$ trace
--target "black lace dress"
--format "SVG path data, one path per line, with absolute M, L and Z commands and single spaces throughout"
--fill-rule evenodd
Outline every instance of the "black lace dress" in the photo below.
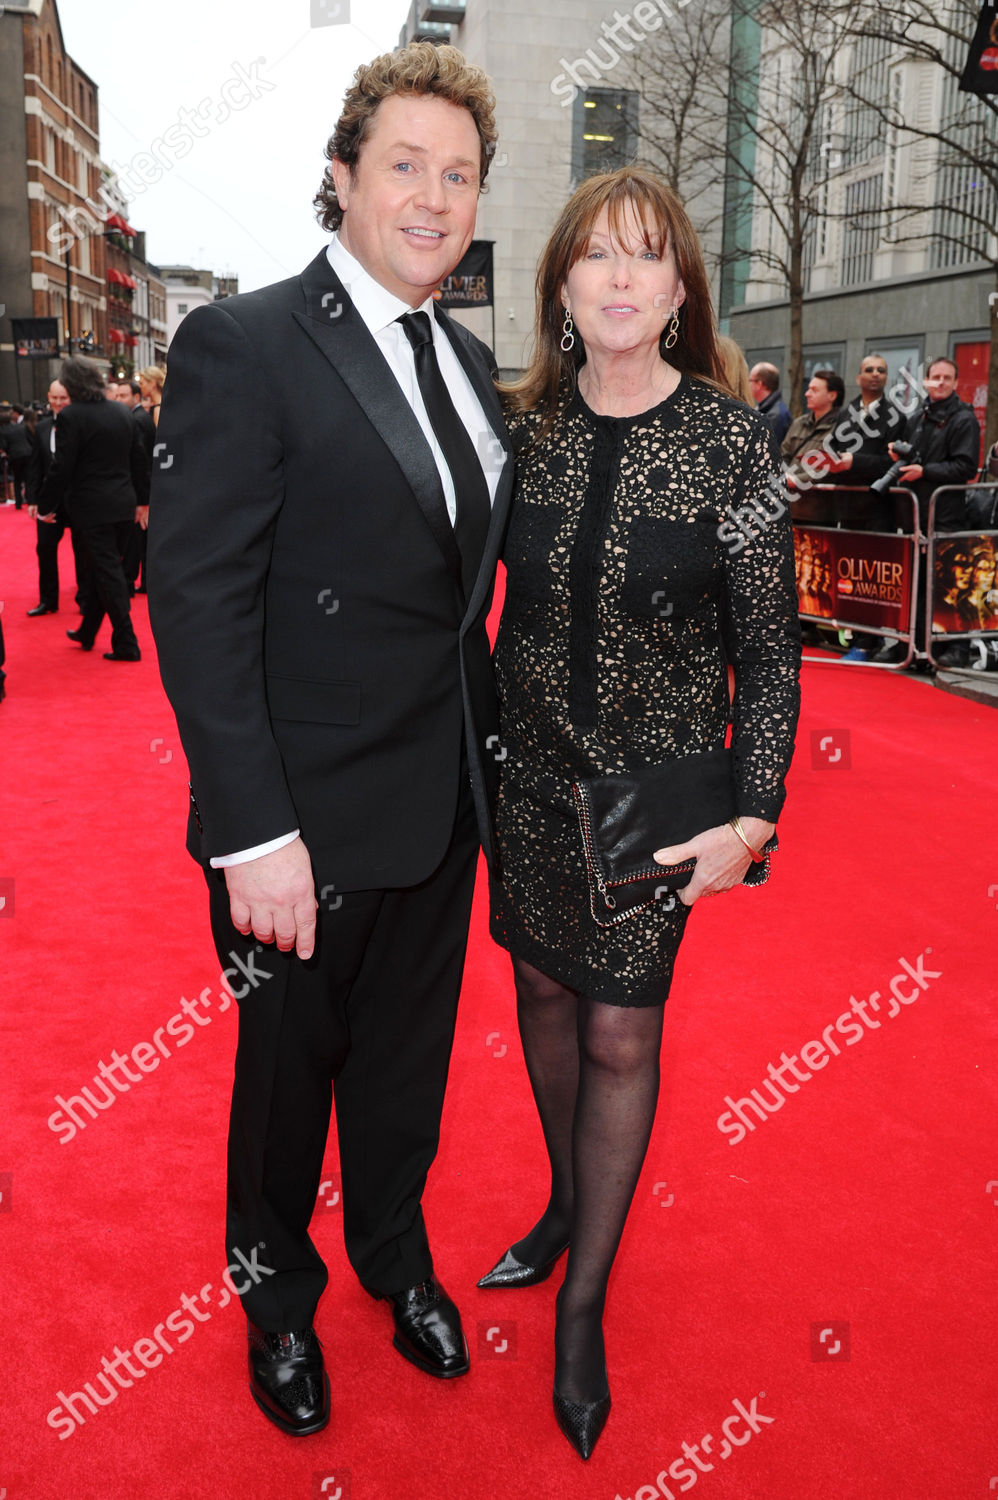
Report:
M 800 651 L 790 514 L 737 527 L 729 515 L 756 498 L 767 515 L 782 509 L 767 488 L 781 467 L 769 424 L 754 411 L 685 376 L 668 400 L 641 416 L 619 419 L 594 415 L 578 393 L 540 447 L 528 447 L 540 424 L 536 414 L 511 418 L 519 452 L 517 491 L 505 550 L 506 600 L 494 658 L 500 697 L 503 758 L 496 820 L 503 872 L 491 889 L 491 931 L 498 944 L 579 993 L 617 1006 L 653 1005 L 665 1001 L 688 912 L 682 904 L 657 903 L 614 927 L 599 927 L 591 915 L 581 835 L 570 788 L 576 778 L 618 772 L 721 746 L 731 718 L 738 815 L 778 819 L 798 720 Z M 736 671 L 736 699 L 729 705 L 728 658 Z

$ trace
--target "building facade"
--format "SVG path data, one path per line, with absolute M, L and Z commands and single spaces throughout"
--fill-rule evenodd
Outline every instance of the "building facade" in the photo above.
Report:
M 115 177 L 99 156 L 98 87 L 66 54 L 55 0 L 25 0 L 0 6 L 0 303 L 0 394 L 8 399 L 42 399 L 59 366 L 59 358 L 15 359 L 11 319 L 43 318 L 56 320 L 60 357 L 71 351 L 92 357 L 109 373 L 128 375 L 150 363 L 161 363 L 166 353 L 166 288 L 146 262 L 144 239 L 128 222 L 128 206 Z
M 528 359 L 533 336 L 536 265 L 559 212 L 582 178 L 642 159 L 642 109 L 634 62 L 642 43 L 664 31 L 674 13 L 665 0 L 641 0 L 625 18 L 604 0 L 549 0 L 541 7 L 523 0 L 414 0 L 400 37 L 400 45 L 419 39 L 453 43 L 491 76 L 497 97 L 498 148 L 479 207 L 476 237 L 494 242 L 496 358 L 505 374 L 520 371 Z M 491 344 L 493 327 L 489 310 L 456 313 L 480 337 Z
M 157 267 L 165 289 L 167 346 L 171 342 L 181 322 L 194 308 L 238 293 L 238 277 L 231 272 L 219 273 L 183 265 Z
M 838 370 L 850 386 L 865 354 L 884 354 L 893 381 L 916 377 L 924 362 L 941 353 L 955 357 L 960 370 L 959 393 L 976 409 L 983 428 L 988 391 L 988 365 L 998 257 L 998 207 L 993 174 L 974 169 L 973 158 L 998 160 L 998 113 L 958 90 L 957 81 L 972 33 L 971 6 L 942 6 L 944 66 L 878 37 L 841 35 L 825 38 L 835 57 L 825 94 L 814 114 L 815 129 L 803 186 L 811 214 L 803 244 L 804 307 L 803 312 L 804 383 L 822 365 Z M 739 44 L 758 59 L 752 83 L 758 115 L 746 175 L 754 185 L 750 203 L 733 191 L 721 314 L 752 362 L 766 359 L 786 371 L 789 355 L 789 317 L 786 283 L 768 258 L 788 249 L 771 202 L 784 202 L 788 191 L 777 152 L 766 153 L 769 101 L 790 93 L 789 81 L 799 62 L 766 18 L 766 8 L 742 3 Z
M 0 391 L 9 398 L 19 388 L 25 400 L 43 395 L 51 377 L 50 360 L 14 360 L 10 318 L 51 317 L 58 321 L 60 342 L 100 356 L 106 351 L 108 323 L 106 249 L 102 235 L 86 232 L 94 217 L 87 203 L 100 202 L 101 166 L 99 155 L 97 85 L 66 55 L 55 0 L 30 0 L 0 7 L 0 285 L 6 314 L 0 321 Z

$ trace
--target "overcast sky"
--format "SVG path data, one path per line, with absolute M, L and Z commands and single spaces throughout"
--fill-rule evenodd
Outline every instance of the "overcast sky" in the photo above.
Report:
M 300 271 L 325 243 L 310 206 L 324 170 L 323 149 L 337 117 L 343 94 L 358 64 L 395 46 L 409 7 L 407 0 L 351 0 L 352 23 L 311 27 L 312 0 L 173 0 L 166 3 L 109 4 L 106 0 L 57 0 L 66 49 L 99 87 L 101 155 L 108 165 L 126 167 L 165 135 L 167 143 L 146 173 L 162 178 L 130 196 L 130 223 L 146 233 L 147 259 L 158 264 L 182 263 L 238 274 L 240 290 L 250 290 Z M 242 107 L 220 120 L 226 96 Z M 338 0 L 313 0 L 334 10 Z M 225 87 L 240 78 L 241 87 Z

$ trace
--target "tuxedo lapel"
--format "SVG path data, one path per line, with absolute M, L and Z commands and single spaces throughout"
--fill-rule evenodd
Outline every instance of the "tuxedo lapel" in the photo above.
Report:
M 292 315 L 329 361 L 396 460 L 444 556 L 449 569 L 460 584 L 461 562 L 436 465 L 419 423 L 376 344 L 322 250 L 301 277 L 307 312 Z

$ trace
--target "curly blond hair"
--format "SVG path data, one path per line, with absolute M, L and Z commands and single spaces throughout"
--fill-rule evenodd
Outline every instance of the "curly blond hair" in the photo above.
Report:
M 476 126 L 481 147 L 480 186 L 484 184 L 496 148 L 495 99 L 490 80 L 481 68 L 470 64 L 456 47 L 425 42 L 415 42 L 359 67 L 346 95 L 341 115 L 324 151 L 327 161 L 339 160 L 355 172 L 361 150 L 381 102 L 395 95 L 434 95 L 469 111 Z M 336 194 L 331 169 L 327 166 L 320 189 L 314 200 L 319 220 L 325 230 L 339 229 L 343 215 Z

